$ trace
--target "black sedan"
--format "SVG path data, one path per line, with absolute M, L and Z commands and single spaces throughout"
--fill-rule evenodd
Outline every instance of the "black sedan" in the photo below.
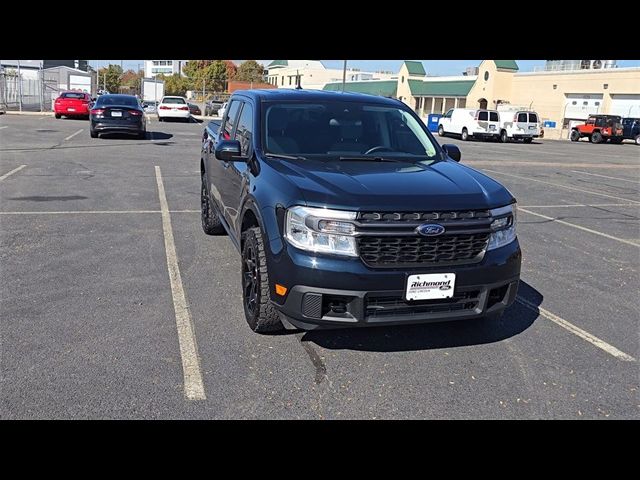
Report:
M 138 99 L 131 95 L 108 94 L 99 96 L 90 112 L 90 134 L 92 138 L 97 138 L 100 134 L 115 133 L 120 133 L 134 135 L 141 139 L 146 137 L 146 124 L 147 120 L 143 109 Z

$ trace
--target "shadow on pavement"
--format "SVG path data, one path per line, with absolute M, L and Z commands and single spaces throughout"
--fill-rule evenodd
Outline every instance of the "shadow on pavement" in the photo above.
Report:
M 310 331 L 304 332 L 301 338 L 301 342 L 312 342 L 326 349 L 333 350 L 346 349 L 364 351 L 391 352 L 425 350 L 484 344 L 496 342 L 513 337 L 528 329 L 538 317 L 538 313 L 516 302 L 508 308 L 500 319 L 488 320 L 466 320 L 416 325 L 326 330 Z M 543 300 L 542 294 L 524 281 L 520 281 L 518 296 L 539 307 Z

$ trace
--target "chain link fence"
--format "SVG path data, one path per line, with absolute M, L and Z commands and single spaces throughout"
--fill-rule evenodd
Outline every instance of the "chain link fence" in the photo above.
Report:
M 45 79 L 41 70 L 36 78 L 30 78 L 20 77 L 16 74 L 6 73 L 0 73 L 0 106 L 7 111 L 26 111 L 41 112 L 53 110 L 53 103 L 60 93 L 56 79 Z

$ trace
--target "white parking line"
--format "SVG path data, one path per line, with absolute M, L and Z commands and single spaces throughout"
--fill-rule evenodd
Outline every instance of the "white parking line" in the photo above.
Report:
M 26 165 L 22 165 L 1 176 L 0 177 L 0 181 L 4 180 L 5 179 L 11 175 L 17 172 L 26 167 Z
M 527 308 L 539 314 L 586 341 L 601 349 L 611 355 L 623 361 L 631 362 L 636 360 L 635 358 L 621 351 L 615 347 L 602 340 L 545 309 L 532 303 L 525 299 L 517 295 L 516 301 Z
M 3 129 L 8 128 L 8 126 L 2 126 L 1 128 L 0 126 L 0 130 Z
M 187 304 L 179 269 L 168 205 L 162 179 L 160 167 L 155 165 L 155 170 L 162 217 L 167 263 L 171 285 L 183 370 L 185 396 L 191 400 L 206 400 L 194 328 Z
M 518 207 L 518 211 L 522 211 L 529 214 L 543 218 L 548 220 L 588 232 L 597 235 L 617 241 L 623 243 L 638 247 L 640 247 L 640 243 L 635 242 L 610 235 L 575 224 L 571 223 L 541 214 L 533 212 L 522 207 Z
M 496 174 L 508 176 L 528 181 L 532 181 L 561 188 L 578 191 L 604 197 L 612 198 L 628 202 L 632 202 L 635 204 L 640 204 L 640 201 L 636 201 L 631 199 L 616 196 L 597 192 L 579 188 L 544 181 L 528 177 L 501 172 L 488 169 L 484 169 L 485 171 L 490 172 Z
M 640 180 L 631 180 L 618 177 L 614 177 L 605 175 L 597 174 L 581 171 L 571 170 L 572 172 L 579 173 L 586 175 L 596 176 L 599 177 L 629 182 L 632 183 L 636 183 L 636 184 L 640 183 Z
M 632 206 L 637 207 L 637 204 L 633 203 L 618 203 L 614 204 L 572 204 L 550 205 L 527 205 L 517 207 L 519 208 L 553 208 L 574 207 L 600 207 L 623 206 Z
M 159 210 L 127 210 L 119 211 L 115 210 L 111 211 L 92 211 L 80 210 L 78 211 L 28 211 L 22 212 L 18 211 L 0 212 L 0 215 L 50 215 L 73 214 L 139 214 L 158 213 L 162 212 Z
M 72 134 L 64 139 L 65 141 L 69 140 L 83 131 L 83 129 L 81 129 L 76 132 Z

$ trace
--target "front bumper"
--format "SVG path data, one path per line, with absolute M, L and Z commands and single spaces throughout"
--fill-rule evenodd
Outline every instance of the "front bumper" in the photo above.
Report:
M 478 138 L 486 139 L 489 138 L 496 138 L 499 136 L 499 132 L 489 132 L 483 131 L 481 132 L 473 132 L 472 135 L 473 137 Z
M 271 260 L 269 267 L 272 290 L 276 282 L 290 288 L 284 300 L 272 292 L 272 302 L 288 322 L 305 329 L 422 323 L 477 318 L 488 314 L 499 313 L 513 303 L 517 292 L 521 263 L 521 251 L 517 240 L 508 245 L 486 253 L 481 262 L 471 265 L 401 269 L 378 269 L 366 267 L 359 258 L 343 258 L 312 255 L 287 245 L 286 252 Z M 456 281 L 453 299 L 410 302 L 404 300 L 407 277 L 417 273 L 456 273 Z M 340 305 L 339 309 L 332 309 L 331 304 Z
M 517 139 L 536 138 L 537 138 L 541 135 L 537 134 L 531 134 L 522 133 L 518 134 L 514 134 L 513 133 L 512 138 Z

